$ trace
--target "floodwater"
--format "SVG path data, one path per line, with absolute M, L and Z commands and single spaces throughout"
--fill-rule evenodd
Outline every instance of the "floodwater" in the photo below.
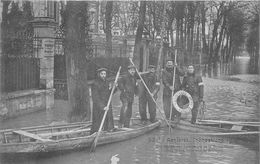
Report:
M 236 74 L 245 74 L 249 73 L 249 69 L 250 57 L 248 56 L 238 56 L 237 58 L 236 56 L 236 61 L 235 61 L 236 63 L 234 67 L 235 68 L 233 73 Z
M 258 160 L 257 148 L 256 144 L 249 146 L 244 146 L 232 143 L 231 139 L 216 139 L 210 143 L 206 141 L 207 137 L 200 136 L 193 136 L 186 132 L 175 130 L 172 135 L 169 135 L 168 128 L 161 128 L 152 132 L 134 139 L 117 143 L 97 147 L 95 153 L 90 153 L 88 149 L 64 153 L 58 153 L 41 156 L 33 155 L 35 156 L 22 156 L 13 158 L 11 157 L 1 157 L 1 163 L 12 164 L 48 164 L 52 163 L 59 164 L 110 164 L 114 155 L 114 160 L 121 164 L 166 164 L 170 163 L 183 164 L 255 164 Z
M 205 142 L 202 138 L 209 139 L 211 138 L 204 136 L 195 136 L 187 132 L 179 130 L 174 130 L 170 133 L 168 127 L 161 127 L 149 133 L 139 137 L 129 140 L 97 147 L 95 153 L 90 153 L 89 149 L 67 152 L 60 152 L 43 155 L 21 156 L 0 156 L 0 164 L 80 164 L 116 164 L 116 160 L 118 164 L 166 164 L 170 163 L 183 164 L 254 164 L 258 163 L 259 159 L 258 143 L 251 144 L 245 143 L 242 144 L 231 139 L 221 139 L 210 142 Z M 5 120 L 4 122 L 0 122 L 0 129 L 15 128 L 45 124 L 49 124 L 49 120 L 47 117 L 51 115 L 48 112 L 42 111 L 13 119 Z M 55 108 L 52 114 L 55 122 L 65 120 L 69 109 L 67 102 L 58 99 L 55 103 Z M 114 109 L 114 115 L 117 116 L 120 108 L 120 102 L 113 100 Z M 136 110 L 133 110 L 133 117 L 139 116 Z M 134 109 L 138 109 L 136 104 L 134 104 Z M 113 158 L 115 163 L 110 162 Z
M 210 142 L 206 142 L 209 137 L 203 136 L 195 136 L 187 132 L 179 130 L 174 130 L 170 133 L 168 127 L 161 127 L 151 132 L 139 137 L 129 140 L 97 147 L 95 153 L 90 153 L 88 149 L 78 151 L 64 152 L 60 152 L 43 155 L 21 156 L 0 156 L 0 164 L 89 164 L 169 164 L 255 164 L 259 164 L 259 143 L 252 144 L 241 142 L 228 138 L 219 138 Z M 256 98 L 260 93 L 260 88 L 256 85 L 231 81 L 226 81 L 204 78 L 205 88 L 205 94 L 204 98 L 208 109 L 205 114 L 207 119 L 229 120 L 244 121 L 252 120 L 257 121 L 259 117 L 259 110 L 256 104 L 260 102 Z M 55 107 L 53 111 L 42 111 L 11 119 L 0 122 L 0 129 L 15 128 L 48 124 L 52 122 L 59 122 L 65 120 L 70 108 L 67 102 L 62 100 L 55 100 Z M 118 93 L 113 99 L 114 116 L 118 117 L 121 104 L 118 98 Z M 138 105 L 136 102 L 133 107 L 133 117 L 138 116 Z M 162 106 L 161 97 L 157 102 Z M 243 70 L 246 68 L 246 64 L 244 64 Z M 188 118 L 191 116 L 182 116 Z

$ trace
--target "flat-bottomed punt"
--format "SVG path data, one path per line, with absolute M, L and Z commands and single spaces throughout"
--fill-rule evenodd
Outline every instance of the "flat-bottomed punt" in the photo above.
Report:
M 245 141 L 255 142 L 259 139 L 259 135 L 260 133 L 258 130 L 258 125 L 254 124 L 238 123 L 227 122 L 209 121 L 200 121 L 196 124 L 192 124 L 189 122 L 185 120 L 181 120 L 178 124 L 174 123 L 172 124 L 175 129 L 178 129 L 193 132 L 191 133 L 207 136 L 216 136 L 231 137 L 235 139 L 239 139 Z
M 9 129 L 0 131 L 0 154 L 29 153 L 37 153 L 50 152 L 79 149 L 92 147 L 91 146 L 96 135 L 96 133 L 90 135 L 91 122 L 80 122 L 78 123 L 71 123 L 56 125 L 48 125 L 44 126 L 30 127 L 18 129 Z M 124 128 L 118 129 L 113 132 L 102 132 L 98 140 L 97 145 L 107 144 L 127 140 L 142 135 L 151 131 L 160 126 L 161 122 L 159 121 L 145 125 L 141 124 L 140 120 L 132 119 L 130 128 Z M 118 123 L 115 121 L 115 125 Z

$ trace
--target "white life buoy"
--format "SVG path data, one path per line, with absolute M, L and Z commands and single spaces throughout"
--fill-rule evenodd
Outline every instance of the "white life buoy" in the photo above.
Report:
M 181 113 L 186 113 L 190 112 L 194 105 L 194 103 L 191 95 L 187 92 L 183 90 L 181 90 L 177 91 L 173 96 L 172 99 L 173 105 L 177 111 L 179 111 Z M 177 100 L 179 97 L 180 96 L 184 96 L 188 99 L 189 103 L 188 102 L 188 107 L 184 108 L 182 108 L 178 105 Z

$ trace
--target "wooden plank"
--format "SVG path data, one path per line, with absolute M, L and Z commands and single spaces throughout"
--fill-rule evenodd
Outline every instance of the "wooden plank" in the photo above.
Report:
M 243 127 L 244 126 L 237 125 L 233 125 L 231 129 L 232 130 L 241 131 Z
M 123 127 L 122 128 L 118 128 L 118 126 L 114 126 L 120 130 L 128 131 L 133 130 L 135 129 Z
M 260 123 L 259 125 L 255 124 L 248 124 L 244 122 L 234 122 L 228 121 L 214 120 L 200 120 L 200 122 L 206 122 L 213 123 L 217 123 L 222 124 L 220 123 L 227 124 L 236 125 L 245 126 L 260 127 Z
M 57 136 L 66 135 L 75 134 L 79 133 L 86 132 L 90 131 L 90 128 L 88 128 L 86 129 L 78 130 L 64 131 L 59 132 L 49 133 L 38 134 L 38 136 L 44 138 L 48 138 L 53 136 Z
M 13 133 L 25 136 L 31 138 L 44 142 L 48 141 L 52 141 L 49 139 L 44 139 L 42 138 L 38 135 L 31 133 L 30 133 L 26 131 L 20 130 L 17 130 L 13 131 Z

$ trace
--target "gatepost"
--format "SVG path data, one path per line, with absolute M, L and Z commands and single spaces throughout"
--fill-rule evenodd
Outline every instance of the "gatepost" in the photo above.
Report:
M 41 89 L 45 89 L 46 91 L 45 101 L 46 105 L 47 120 L 48 122 L 52 121 L 53 112 L 54 104 L 54 91 L 55 91 L 53 83 L 54 81 L 54 49 L 55 37 L 54 35 L 57 24 L 53 18 L 43 17 L 35 17 L 33 22 L 32 23 L 34 30 L 34 35 L 37 39 L 37 44 L 38 42 L 37 48 L 33 48 L 38 52 L 34 52 L 35 55 L 40 58 L 40 85 Z

